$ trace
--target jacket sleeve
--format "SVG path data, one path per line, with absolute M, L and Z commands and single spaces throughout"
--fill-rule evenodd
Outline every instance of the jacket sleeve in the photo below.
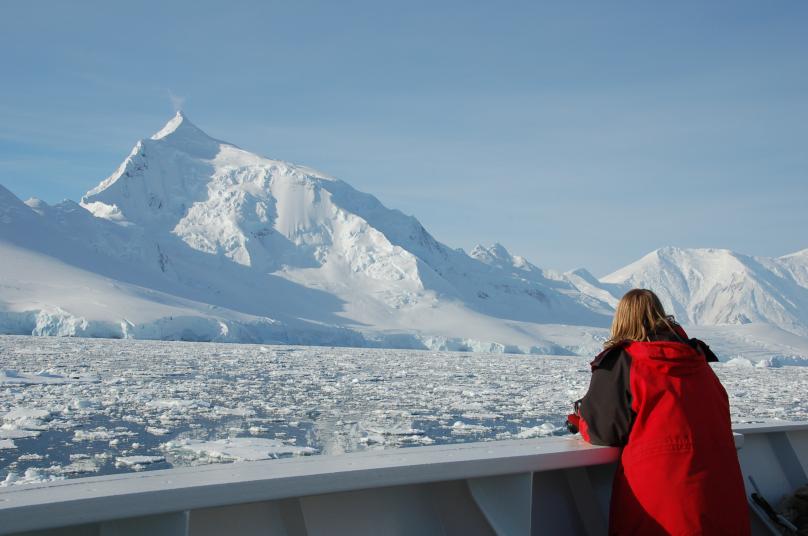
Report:
M 579 401 L 577 414 L 580 418 L 578 426 L 584 439 L 595 445 L 622 446 L 626 443 L 635 416 L 631 408 L 630 373 L 631 363 L 629 355 L 620 348 L 614 348 L 594 362 L 588 393 Z

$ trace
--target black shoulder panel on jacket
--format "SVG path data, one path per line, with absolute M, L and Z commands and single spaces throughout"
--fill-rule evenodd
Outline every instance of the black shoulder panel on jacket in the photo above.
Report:
M 615 359 L 617 354 L 621 352 L 625 346 L 627 346 L 630 341 L 622 341 L 609 348 L 605 349 L 601 352 L 595 358 L 590 364 L 593 370 L 601 366 L 602 363 L 608 359 L 611 360 Z
M 580 416 L 586 422 L 591 443 L 597 445 L 620 446 L 625 445 L 635 417 L 631 407 L 632 397 L 630 389 L 631 356 L 620 346 L 612 348 L 597 357 L 598 365 L 594 365 L 589 388 L 580 403 Z
M 717 362 L 720 360 L 718 358 L 706 343 L 698 339 L 690 339 L 690 344 L 694 346 L 698 350 L 705 356 L 707 362 Z

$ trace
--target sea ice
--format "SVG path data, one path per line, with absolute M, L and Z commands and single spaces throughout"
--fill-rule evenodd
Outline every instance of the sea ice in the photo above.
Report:
M 57 480 L 61 480 L 66 477 L 63 476 L 51 474 L 50 469 L 52 468 L 40 468 L 28 467 L 22 475 L 20 475 L 14 472 L 9 472 L 3 481 L 0 481 L 0 487 L 7 487 L 13 485 L 29 484 L 40 483 Z
M 308 447 L 299 447 L 286 445 L 282 442 L 272 439 L 245 437 L 239 438 L 229 438 L 213 441 L 191 440 L 187 439 L 167 442 L 160 446 L 163 450 L 176 456 L 199 461 L 250 461 L 274 458 L 284 455 L 307 455 L 317 453 L 316 449 Z
M 22 373 L 12 369 L 2 369 L 0 372 L 0 385 L 5 384 L 19 384 L 23 385 L 30 384 L 55 384 L 70 383 L 93 382 L 100 381 L 95 377 L 83 377 L 79 376 L 71 377 L 67 377 L 45 370 L 34 373 Z
M 120 456 L 115 458 L 116 464 L 122 466 L 126 466 L 143 465 L 165 461 L 165 457 L 159 456 L 133 455 L 135 456 Z
M 525 439 L 537 437 L 544 437 L 556 434 L 561 428 L 551 423 L 544 423 L 538 426 L 527 428 L 522 428 L 514 437 L 521 439 Z
M 591 374 L 587 359 L 571 356 L 546 356 L 318 347 L 0 336 L 0 354 L 5 368 L 26 376 L 43 370 L 62 377 L 97 377 L 97 382 L 3 383 L 0 389 L 0 481 L 20 483 L 57 478 L 311 454 L 331 455 L 362 450 L 566 434 L 565 419 L 573 401 L 585 394 Z M 730 396 L 732 419 L 736 422 L 770 419 L 808 420 L 808 367 L 792 365 L 777 352 L 768 367 L 738 366 L 742 361 L 712 364 Z M 137 455 L 164 459 L 150 463 L 120 463 Z

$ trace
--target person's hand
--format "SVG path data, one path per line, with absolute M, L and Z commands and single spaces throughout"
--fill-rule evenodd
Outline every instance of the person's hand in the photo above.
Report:
M 567 416 L 567 427 L 570 433 L 574 434 L 579 432 L 580 415 L 573 413 Z

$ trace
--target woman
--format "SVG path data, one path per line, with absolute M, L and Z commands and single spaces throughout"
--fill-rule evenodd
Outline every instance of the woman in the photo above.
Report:
M 618 304 L 605 350 L 593 360 L 591 382 L 587 394 L 575 404 L 575 413 L 567 418 L 572 432 L 580 431 L 584 439 L 594 444 L 623 447 L 613 484 L 608 534 L 744 535 L 750 533 L 748 510 L 740 468 L 732 434 L 727 394 L 708 362 L 718 360 L 707 345 L 697 339 L 688 339 L 684 331 L 664 310 L 657 296 L 649 290 L 635 289 L 628 292 Z

